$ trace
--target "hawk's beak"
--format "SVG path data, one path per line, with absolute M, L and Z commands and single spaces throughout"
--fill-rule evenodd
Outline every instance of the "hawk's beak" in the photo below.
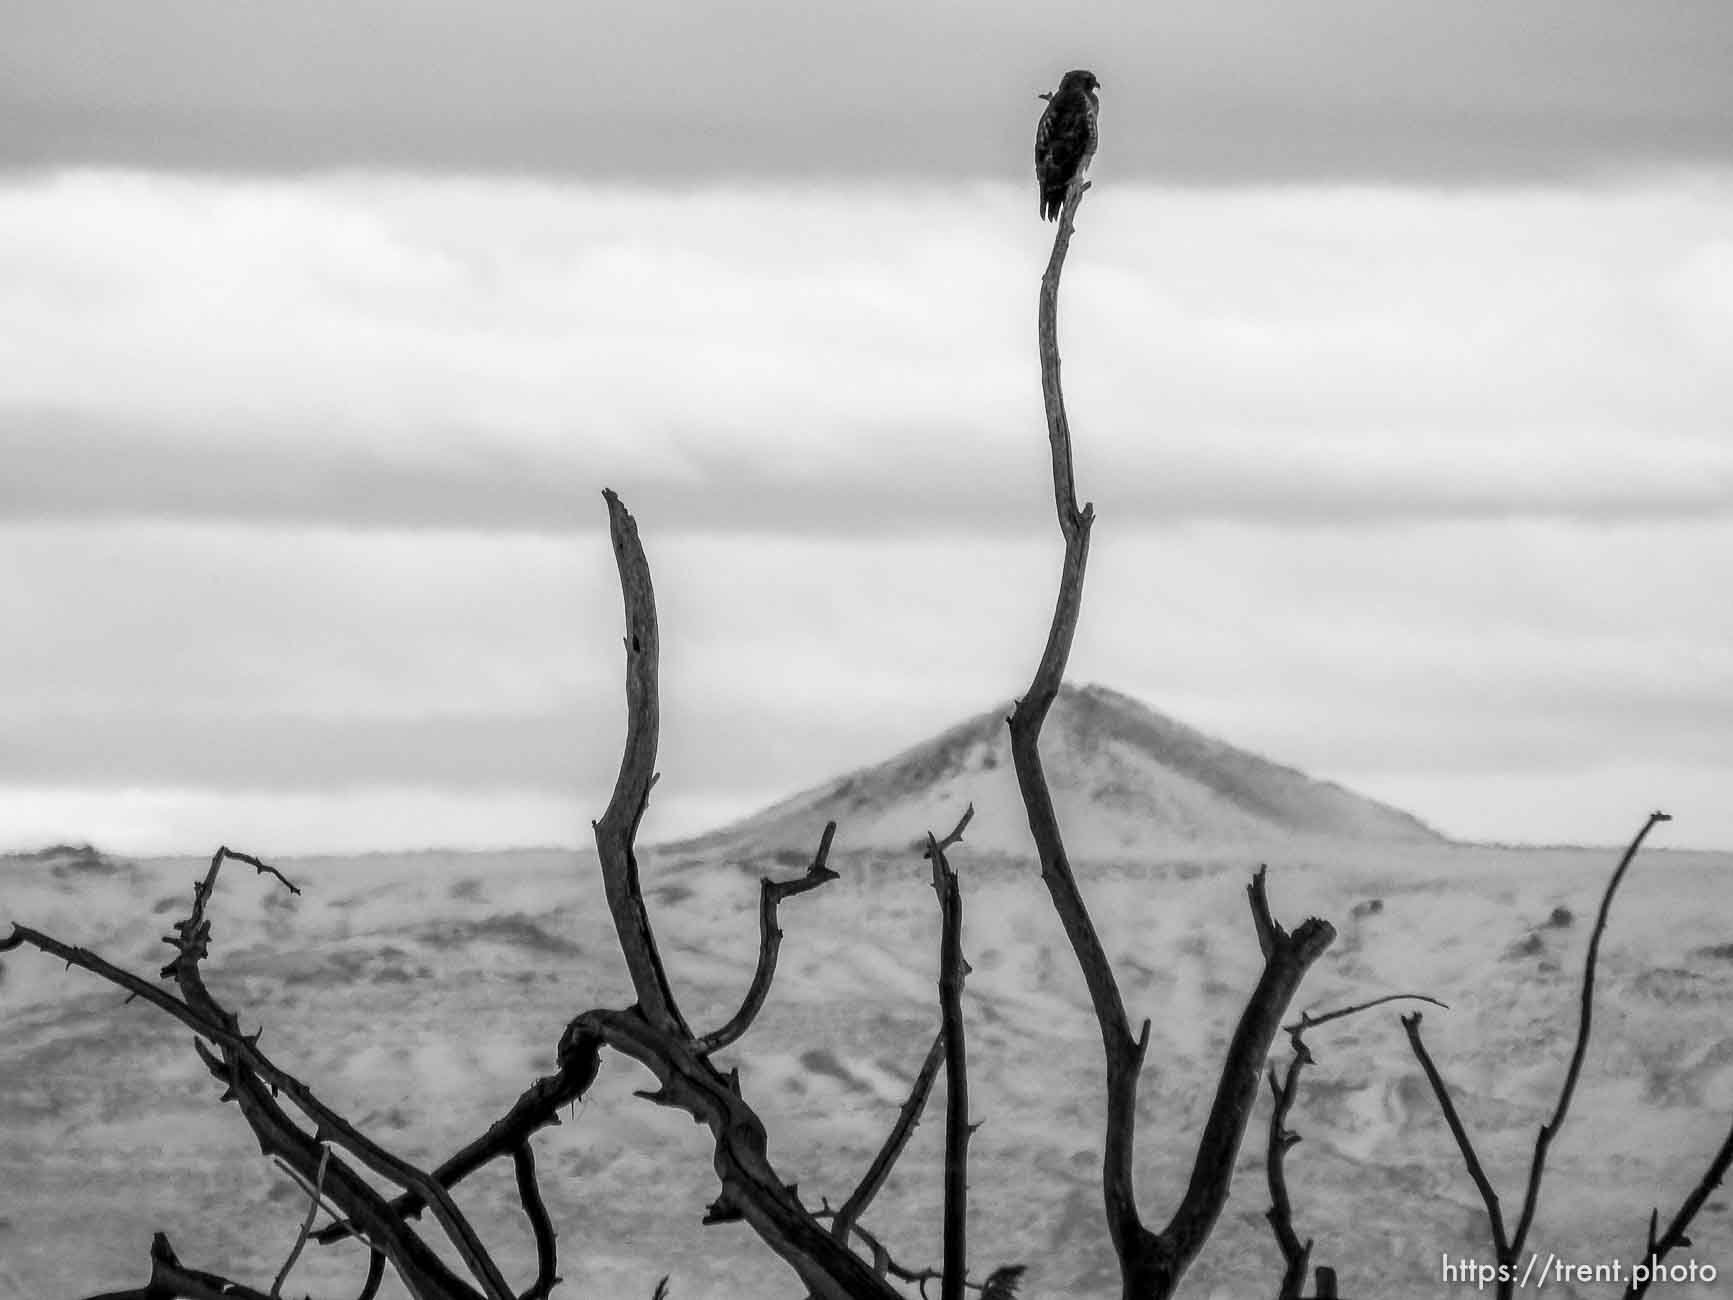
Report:
M 1040 92 L 1037 96 L 1038 99 L 1046 101 L 1050 101 L 1054 92 Z

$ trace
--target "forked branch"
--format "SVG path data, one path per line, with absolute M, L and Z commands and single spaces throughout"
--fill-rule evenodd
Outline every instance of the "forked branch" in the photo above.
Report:
M 1592 1023 L 1593 995 L 1600 943 L 1608 922 L 1613 899 L 1644 840 L 1655 826 L 1671 819 L 1667 813 L 1653 811 L 1624 852 L 1605 889 L 1588 946 L 1579 1001 L 1579 1023 L 1572 1054 L 1553 1114 L 1539 1129 L 1528 1174 L 1524 1199 L 1515 1230 L 1507 1232 L 1498 1196 L 1487 1175 L 1453 1101 L 1450 1090 L 1423 1043 L 1420 1032 L 1421 1013 L 1416 1012 L 1402 1018 L 1403 1027 L 1487 1211 L 1495 1256 L 1502 1267 L 1496 1293 L 1498 1300 L 1510 1300 L 1522 1272 L 1514 1266 L 1521 1255 L 1537 1211 L 1539 1192 L 1551 1143 L 1564 1124 L 1586 1054 Z
M 605 492 L 625 608 L 628 724 L 620 771 L 608 808 L 596 824 L 598 857 L 611 914 L 638 1000 L 632 1008 L 586 1010 L 569 1023 L 558 1054 L 563 1071 L 593 1078 L 602 1047 L 607 1046 L 643 1064 L 657 1077 L 656 1089 L 638 1094 L 656 1103 L 681 1108 L 709 1127 L 714 1141 L 714 1167 L 722 1187 L 704 1219 L 708 1223 L 746 1222 L 795 1272 L 817 1300 L 891 1300 L 896 1292 L 804 1208 L 794 1186 L 781 1179 L 768 1159 L 765 1125 L 741 1094 L 737 1072 L 722 1073 L 711 1063 L 711 1052 L 747 1027 L 767 992 L 775 958 L 775 901 L 784 895 L 816 887 L 831 875 L 824 863 L 829 834 L 805 880 L 766 887 L 760 916 L 765 928 L 759 971 L 739 1014 L 714 1035 L 702 1040 L 692 1033 L 680 1013 L 655 944 L 640 885 L 635 838 L 654 779 L 659 718 L 657 617 L 649 568 L 633 518 L 615 493 Z

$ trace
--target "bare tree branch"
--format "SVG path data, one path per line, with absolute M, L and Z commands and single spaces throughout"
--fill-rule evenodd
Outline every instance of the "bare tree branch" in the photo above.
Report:
M 375 1300 L 383 1282 L 387 1258 L 383 1251 L 374 1248 L 369 1258 L 369 1268 L 357 1300 Z
M 823 1300 L 895 1300 L 896 1293 L 844 1244 L 836 1241 L 800 1202 L 795 1188 L 783 1181 L 769 1161 L 763 1121 L 740 1094 L 737 1076 L 718 1073 L 692 1036 L 658 1029 L 636 1007 L 619 1010 L 596 1009 L 582 1013 L 567 1026 L 559 1051 L 562 1064 L 581 1074 L 593 1068 L 586 1062 L 606 1046 L 638 1061 L 656 1076 L 658 1088 L 640 1095 L 656 1103 L 683 1109 L 709 1127 L 714 1141 L 713 1164 L 722 1188 L 705 1221 L 715 1223 L 742 1220 L 795 1271 L 809 1292 Z
M 1457 1110 L 1450 1090 L 1421 1039 L 1420 1028 L 1423 1013 L 1416 1011 L 1400 1018 L 1412 1049 L 1425 1074 L 1449 1129 L 1457 1144 L 1467 1170 L 1480 1194 L 1487 1212 L 1496 1257 L 1503 1263 L 1512 1258 L 1499 1198 L 1487 1175 Z
M 1279 1082 L 1275 1068 L 1271 1067 L 1268 1080 L 1273 1102 L 1269 1128 L 1266 1161 L 1267 1181 L 1272 1203 L 1267 1215 L 1285 1263 L 1284 1273 L 1278 1288 L 1278 1300 L 1300 1300 L 1313 1245 L 1312 1238 L 1301 1241 L 1293 1225 L 1293 1214 L 1285 1176 L 1285 1155 L 1288 1149 L 1300 1141 L 1300 1137 L 1286 1128 L 1286 1120 L 1292 1106 L 1301 1069 L 1312 1057 L 1303 1044 L 1297 1041 L 1285 1075 Z
M 698 1042 L 703 1052 L 712 1053 L 733 1044 L 745 1034 L 763 1007 L 775 974 L 783 934 L 778 923 L 778 906 L 783 899 L 813 890 L 840 876 L 826 865 L 838 823 L 832 820 L 825 826 L 815 857 L 802 877 L 784 881 L 761 880 L 760 917 L 761 944 L 755 972 L 742 1005 L 731 1019 L 720 1028 L 699 1037 Z
M 1692 1245 L 1687 1232 L 1695 1217 L 1721 1183 L 1733 1163 L 1733 1127 L 1727 1136 L 1702 1177 L 1671 1220 L 1665 1232 L 1658 1232 L 1658 1210 L 1652 1210 L 1648 1227 L 1647 1242 L 1644 1258 L 1658 1264 L 1675 1249 Z M 1627 1286 L 1624 1300 L 1639 1300 L 1648 1292 L 1655 1279 L 1651 1274 L 1640 1283 L 1634 1281 Z
M 596 825 L 598 856 L 611 914 L 638 1000 L 632 1009 L 585 1011 L 567 1025 L 558 1054 L 563 1069 L 593 1077 L 601 1047 L 608 1046 L 644 1064 L 657 1077 L 658 1088 L 638 1094 L 658 1104 L 681 1108 L 709 1127 L 714 1141 L 714 1166 L 722 1188 L 706 1214 L 707 1224 L 743 1220 L 787 1263 L 817 1300 L 891 1300 L 895 1293 L 842 1242 L 835 1240 L 800 1202 L 795 1188 L 781 1179 L 769 1161 L 763 1121 L 741 1095 L 737 1073 L 721 1074 L 680 1014 L 657 952 L 638 878 L 634 839 L 654 777 L 659 711 L 657 618 L 650 572 L 634 520 L 616 493 L 604 492 L 622 588 L 626 621 L 628 727 L 619 776 L 608 808 Z
M 220 1006 L 203 981 L 200 963 L 207 951 L 211 925 L 205 913 L 222 864 L 234 855 L 225 847 L 218 850 L 203 881 L 195 884 L 193 908 L 187 919 L 174 925 L 177 937 L 168 939 L 178 951 L 162 973 L 176 979 L 187 1007 L 230 1031 L 217 1040 L 228 1085 L 262 1143 L 267 1140 L 260 1123 L 278 1130 L 277 1151 L 306 1177 L 312 1179 L 322 1148 L 319 1141 L 308 1139 L 278 1111 L 275 1116 L 265 1115 L 256 1081 L 269 1082 L 272 1093 L 283 1092 L 317 1125 L 317 1135 L 342 1147 L 375 1173 L 403 1187 L 419 1191 L 490 1300 L 513 1300 L 512 1292 L 472 1226 L 443 1189 L 425 1173 L 370 1139 L 320 1101 L 303 1082 L 279 1068 L 258 1048 L 258 1035 L 240 1036 L 238 1019 Z M 382 1217 L 375 1208 L 377 1230 L 393 1237 L 412 1235 L 404 1224 Z M 350 1178 L 345 1191 L 352 1198 L 359 1180 Z
M 620 769 L 610 802 L 594 828 L 606 896 L 638 1002 L 650 1023 L 663 1030 L 688 1034 L 657 949 L 640 886 L 634 840 L 654 782 L 659 730 L 659 635 L 651 575 L 634 520 L 615 492 L 603 491 L 610 518 L 610 533 L 619 571 L 627 622 L 626 657 L 627 734 Z
M 926 854 L 932 865 L 933 885 L 941 909 L 941 942 L 938 980 L 947 1085 L 941 1298 L 945 1300 L 961 1300 L 967 1269 L 967 1150 L 972 1131 L 969 1118 L 965 1035 L 962 1014 L 962 993 L 967 966 L 961 950 L 962 902 L 959 882 L 940 842 L 929 831 Z M 974 811 L 971 803 L 945 844 L 958 842 Z
M 447 1190 L 495 1159 L 509 1155 L 542 1128 L 560 1125 L 559 1110 L 581 1099 L 594 1081 L 600 1058 L 591 1057 L 536 1080 L 523 1092 L 507 1114 L 492 1124 L 487 1131 L 433 1170 L 431 1177 Z M 391 1213 L 413 1219 L 424 1207 L 424 1200 L 414 1192 L 405 1192 L 389 1202 Z M 326 1245 L 355 1234 L 354 1224 L 346 1221 L 331 1225 L 315 1234 L 315 1240 Z
M 1078 887 L 1061 834 L 1039 751 L 1040 731 L 1060 689 L 1079 618 L 1094 509 L 1077 504 L 1072 442 L 1062 394 L 1057 336 L 1058 289 L 1076 212 L 1088 183 L 1073 183 L 1064 203 L 1039 298 L 1038 337 L 1056 514 L 1065 545 L 1059 589 L 1046 645 L 1029 689 L 1009 718 L 1013 763 L 1047 889 L 1084 977 L 1103 1041 L 1107 1078 L 1107 1110 L 1103 1165 L 1103 1197 L 1108 1229 L 1120 1262 L 1125 1297 L 1170 1297 L 1218 1219 L 1228 1193 L 1235 1158 L 1256 1099 L 1264 1061 L 1289 1001 L 1307 971 L 1335 937 L 1328 923 L 1311 917 L 1290 936 L 1277 925 L 1267 906 L 1261 868 L 1250 889 L 1253 917 L 1266 965 L 1236 1028 L 1186 1191 L 1170 1222 L 1158 1235 L 1145 1227 L 1136 1205 L 1133 1178 L 1137 1086 L 1151 1031 L 1147 1019 L 1134 1040 L 1118 983 Z
M 1599 946 L 1608 921 L 1613 898 L 1645 838 L 1657 824 L 1671 819 L 1665 812 L 1654 811 L 1631 841 L 1607 885 L 1587 949 L 1580 998 L 1578 1031 L 1573 1052 L 1554 1112 L 1538 1131 L 1521 1213 L 1509 1246 L 1514 1254 L 1521 1254 L 1536 1212 L 1549 1146 L 1563 1125 L 1580 1075 L 1590 1036 L 1594 987 Z
M 1497 1261 L 1503 1267 L 1495 1289 L 1498 1300 L 1511 1300 L 1520 1271 L 1514 1268 L 1533 1224 L 1549 1146 L 1564 1122 L 1579 1079 L 1590 1036 L 1594 986 L 1600 942 L 1608 922 L 1613 898 L 1644 840 L 1656 825 L 1671 819 L 1666 812 L 1652 812 L 1626 849 L 1606 886 L 1587 950 L 1579 1004 L 1579 1023 L 1573 1051 L 1554 1111 L 1538 1132 L 1529 1170 L 1523 1204 L 1515 1230 L 1507 1235 L 1499 1199 L 1488 1178 L 1454 1104 L 1451 1094 L 1420 1037 L 1420 1012 L 1402 1017 L 1402 1024 L 1460 1150 L 1467 1169 L 1486 1206 Z
M 309 1206 L 290 1253 L 276 1276 L 269 1294 L 275 1300 L 281 1295 L 282 1288 L 304 1248 L 317 1217 L 322 1201 L 324 1179 L 330 1156 L 330 1146 L 323 1146 L 316 1174 L 309 1191 Z
M 1316 1015 L 1303 1011 L 1300 1020 L 1283 1027 L 1290 1039 L 1292 1054 L 1285 1074 L 1279 1078 L 1274 1066 L 1267 1075 L 1273 1102 L 1269 1126 L 1266 1159 L 1266 1174 L 1272 1205 L 1266 1215 L 1286 1264 L 1278 1291 L 1278 1300 L 1300 1300 L 1314 1244 L 1309 1238 L 1302 1243 L 1294 1227 L 1292 1207 L 1286 1180 L 1285 1159 L 1287 1152 L 1300 1141 L 1300 1136 L 1285 1126 L 1296 1097 L 1299 1077 L 1304 1067 L 1316 1061 L 1303 1036 L 1307 1030 L 1398 1000 L 1420 1000 L 1443 1008 L 1444 1004 L 1426 995 L 1398 993 L 1381 996 Z M 1324 1275 L 1331 1271 L 1320 1266 L 1316 1297 L 1324 1296 Z
M 1310 1029 L 1396 1001 L 1420 1001 L 1448 1011 L 1448 1004 L 1432 996 L 1412 993 L 1393 993 L 1332 1010 L 1317 1016 L 1308 1011 L 1303 1012 L 1299 1021 L 1283 1026 L 1283 1030 L 1295 1041 L 1295 1048 L 1299 1047 L 1297 1036 Z
M 531 1227 L 537 1253 L 537 1273 L 535 1281 L 518 1300 L 544 1300 L 559 1282 L 556 1234 L 536 1177 L 533 1150 L 527 1139 L 512 1151 L 516 1187 L 520 1200 Z
M 380 1176 L 409 1188 L 424 1187 L 425 1175 L 369 1140 L 322 1103 L 303 1082 L 276 1065 L 258 1046 L 259 1034 L 242 1034 L 237 1017 L 223 1007 L 205 985 L 199 964 L 208 951 L 211 926 L 206 912 L 222 865 L 232 857 L 263 866 L 224 847 L 217 851 L 204 878 L 195 882 L 193 908 L 165 939 L 176 951 L 161 973 L 177 981 L 179 998 L 83 949 L 72 947 L 30 928 L 16 925 L 0 951 L 28 944 L 93 973 L 170 1014 L 200 1035 L 194 1046 L 214 1075 L 226 1084 L 225 1100 L 236 1100 L 266 1155 L 279 1155 L 306 1185 L 314 1182 L 326 1141 L 349 1151 Z M 479 1294 L 459 1277 L 387 1207 L 383 1198 L 341 1160 L 329 1161 L 324 1188 L 346 1215 L 357 1221 L 371 1245 L 384 1254 L 414 1294 L 426 1300 L 476 1300 Z M 510 1291 L 467 1221 L 438 1189 L 437 1215 L 464 1259 L 495 1300 L 509 1300 Z M 287 1096 L 317 1126 L 311 1135 L 291 1121 L 275 1100 L 279 1093 Z M 206 1041 L 218 1048 L 220 1056 L 205 1047 Z
M 909 1095 L 899 1110 L 897 1119 L 871 1164 L 854 1191 L 835 1214 L 832 1225 L 833 1236 L 844 1241 L 883 1186 L 918 1124 L 944 1056 L 945 1035 L 942 1026 L 913 1081 Z
M 1332 925 L 1317 918 L 1307 918 L 1291 935 L 1280 926 L 1269 909 L 1265 885 L 1266 868 L 1260 867 L 1246 891 L 1257 930 L 1265 943 L 1265 966 L 1237 1025 L 1199 1145 L 1193 1172 L 1182 1202 L 1158 1237 L 1161 1272 L 1175 1284 L 1201 1250 L 1226 1203 L 1237 1154 L 1255 1102 L 1263 1068 L 1288 1005 L 1311 965 L 1323 954 L 1336 935 Z
M 1070 434 L 1061 387 L 1057 332 L 1058 289 L 1078 207 L 1087 186 L 1075 184 L 1065 199 L 1039 297 L 1038 340 L 1057 517 L 1065 545 L 1060 584 L 1046 645 L 1030 686 L 1009 719 L 1013 764 L 1047 889 L 1083 975 L 1103 1041 L 1107 1073 L 1107 1137 L 1103 1168 L 1103 1191 L 1108 1230 L 1123 1265 L 1146 1235 L 1136 1208 L 1132 1174 L 1137 1078 L 1148 1042 L 1149 1024 L 1133 1039 L 1119 986 L 1076 882 L 1058 823 L 1039 749 L 1040 731 L 1060 688 L 1079 619 L 1093 507 L 1078 509 Z

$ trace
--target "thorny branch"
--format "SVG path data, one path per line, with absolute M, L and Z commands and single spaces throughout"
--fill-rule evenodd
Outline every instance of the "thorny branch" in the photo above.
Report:
M 823 1229 L 769 1162 L 764 1123 L 742 1096 L 736 1071 L 723 1075 L 709 1060 L 714 1047 L 694 1035 L 681 1015 L 657 950 L 641 888 L 634 840 L 654 780 L 659 726 L 658 638 L 653 586 L 635 521 L 615 493 L 604 492 L 621 582 L 627 628 L 627 737 L 614 793 L 596 828 L 599 861 L 611 913 L 638 1002 L 623 1010 L 595 1009 L 581 1013 L 567 1027 L 559 1049 L 562 1067 L 591 1074 L 602 1047 L 609 1047 L 645 1065 L 657 1077 L 657 1089 L 639 1094 L 654 1102 L 683 1109 L 710 1128 L 714 1141 L 714 1166 L 722 1187 L 706 1216 L 707 1224 L 743 1220 L 789 1265 L 817 1300 L 892 1300 L 895 1292 L 848 1247 Z M 823 883 L 822 872 L 809 871 L 801 889 Z M 757 1008 L 747 1005 L 741 1009 L 748 1023 Z M 767 935 L 776 930 L 773 911 Z
M 204 876 L 194 884 L 192 910 L 165 939 L 176 953 L 160 974 L 177 982 L 179 998 L 86 950 L 66 945 L 26 926 L 15 926 L 0 951 L 28 944 L 100 976 L 175 1017 L 199 1035 L 194 1046 L 213 1074 L 225 1084 L 224 1100 L 236 1100 L 266 1155 L 278 1156 L 304 1185 L 319 1184 L 321 1161 L 326 1165 L 322 1184 L 332 1201 L 359 1223 L 372 1248 L 385 1256 L 416 1295 L 433 1300 L 471 1300 L 481 1294 L 456 1274 L 400 1220 L 388 1212 L 384 1199 L 344 1161 L 336 1157 L 327 1144 L 341 1147 L 382 1178 L 426 1192 L 427 1176 L 369 1140 L 321 1102 L 304 1083 L 275 1064 L 259 1046 L 259 1033 L 242 1034 L 238 1018 L 221 1005 L 205 984 L 200 964 L 208 952 L 211 929 L 208 910 L 222 865 L 231 859 L 246 862 L 293 890 L 295 886 L 272 867 L 222 846 Z M 492 1300 L 510 1300 L 510 1291 L 468 1223 L 441 1190 L 431 1189 L 436 1213 L 464 1261 Z M 190 1296 L 216 1283 L 181 1268 L 160 1233 L 152 1249 L 153 1278 L 169 1277 Z M 312 1134 L 291 1120 L 276 1100 L 283 1094 L 315 1125 Z

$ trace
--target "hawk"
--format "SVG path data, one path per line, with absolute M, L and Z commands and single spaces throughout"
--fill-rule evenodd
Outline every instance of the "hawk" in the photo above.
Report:
M 1097 146 L 1098 90 L 1100 84 L 1094 74 L 1086 70 L 1067 71 L 1057 91 L 1040 96 L 1049 102 L 1038 124 L 1035 143 L 1035 169 L 1038 183 L 1039 207 L 1044 220 L 1057 220 L 1069 186 L 1086 173 Z

